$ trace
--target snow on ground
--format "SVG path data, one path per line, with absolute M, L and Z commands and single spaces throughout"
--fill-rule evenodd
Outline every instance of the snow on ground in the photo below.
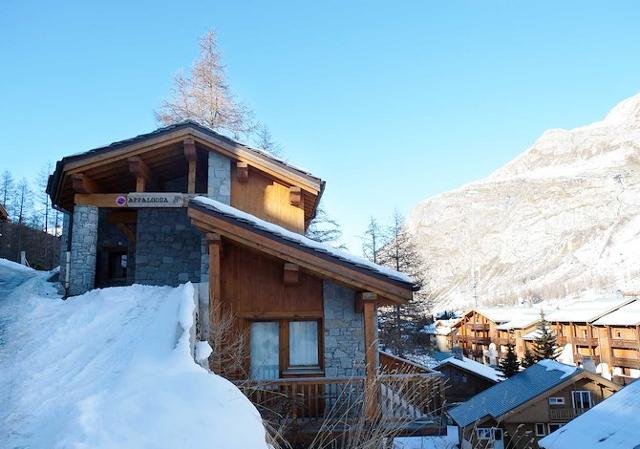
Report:
M 640 447 L 640 389 L 640 381 L 635 381 L 612 396 L 543 439 L 539 443 L 540 447 L 547 449 L 563 449 L 586 448 L 611 449 L 632 449 Z
M 234 385 L 194 364 L 188 337 L 193 314 L 193 285 L 187 284 L 177 288 L 137 286 L 95 290 L 62 302 L 51 284 L 46 282 L 49 273 L 38 272 L 0 260 L 0 405 L 0 448 L 151 449 L 209 447 L 232 449 L 266 448 L 264 430 L 259 413 Z

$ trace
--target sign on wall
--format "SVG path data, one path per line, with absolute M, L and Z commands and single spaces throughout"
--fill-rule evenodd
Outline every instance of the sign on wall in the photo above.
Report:
M 182 193 L 146 193 L 142 192 L 140 193 L 129 193 L 123 206 L 136 208 L 151 207 L 184 207 L 184 199 Z M 116 201 L 117 205 L 122 207 L 118 202 L 119 198 Z

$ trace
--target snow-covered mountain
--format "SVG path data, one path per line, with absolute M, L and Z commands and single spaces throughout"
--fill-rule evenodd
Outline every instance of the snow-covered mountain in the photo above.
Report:
M 420 202 L 411 212 L 407 221 L 409 227 L 417 236 L 421 251 L 428 262 L 432 288 L 440 307 L 473 305 L 477 299 L 479 304 L 511 303 L 528 299 L 543 299 L 613 293 L 617 290 L 638 289 L 640 283 L 640 94 L 617 104 L 602 121 L 572 130 L 554 129 L 546 131 L 535 144 L 518 157 L 486 178 Z

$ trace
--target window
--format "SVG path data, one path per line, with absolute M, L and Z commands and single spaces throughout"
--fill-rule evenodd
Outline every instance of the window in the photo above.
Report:
M 318 321 L 291 321 L 289 324 L 289 367 L 319 367 L 318 340 Z
M 621 332 L 619 331 L 617 331 L 617 338 L 621 338 Z
M 274 321 L 270 322 L 251 322 L 250 349 L 251 356 L 250 375 L 251 379 L 258 380 L 262 380 L 275 379 L 280 377 L 279 350 L 279 322 Z
M 565 398 L 563 397 L 549 397 L 548 401 L 550 405 L 564 405 L 565 403 Z
M 478 440 L 490 440 L 491 438 L 491 428 L 480 428 L 476 429 L 476 431 L 477 436 Z
M 537 423 L 536 422 L 535 427 L 536 436 L 545 436 L 546 434 L 546 427 L 544 423 Z
M 563 424 L 559 423 L 549 423 L 548 427 L 549 431 L 550 434 L 557 430 L 561 428 Z
M 573 401 L 573 405 L 574 409 L 587 409 L 591 408 L 592 403 L 591 402 L 591 393 L 588 391 L 572 391 Z

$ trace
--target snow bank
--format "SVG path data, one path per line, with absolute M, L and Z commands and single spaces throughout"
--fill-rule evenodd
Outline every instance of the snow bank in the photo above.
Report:
M 138 286 L 95 290 L 63 302 L 45 281 L 46 273 L 28 278 L 6 298 L 0 298 L 0 320 L 7 322 L 4 345 L 0 347 L 0 403 L 9 405 L 0 409 L 0 439 L 5 447 L 104 449 L 140 448 L 159 449 L 209 447 L 230 449 L 266 448 L 264 429 L 258 411 L 232 383 L 207 371 L 194 362 L 190 340 L 190 330 L 193 323 L 193 285 L 187 284 L 177 288 Z

